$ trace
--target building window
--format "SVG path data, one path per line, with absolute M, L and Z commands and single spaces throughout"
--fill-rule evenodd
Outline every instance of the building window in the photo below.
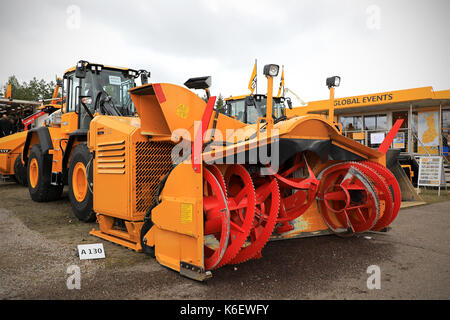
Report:
M 450 109 L 444 109 L 446 110 L 442 110 L 442 137 L 443 143 L 444 153 L 448 158 L 448 150 L 450 146 Z
M 377 115 L 376 122 L 377 120 L 377 129 L 387 129 L 387 116 L 385 115 Z
M 343 130 L 350 131 L 357 130 L 361 130 L 362 128 L 362 117 L 360 116 L 340 116 L 340 118 L 339 119 L 342 124 L 343 128 Z
M 376 128 L 376 116 L 364 116 L 364 129 L 367 130 L 375 130 Z
M 380 115 L 374 115 L 364 116 L 364 129 L 367 130 L 376 130 L 387 129 L 387 116 L 386 114 L 382 114 Z

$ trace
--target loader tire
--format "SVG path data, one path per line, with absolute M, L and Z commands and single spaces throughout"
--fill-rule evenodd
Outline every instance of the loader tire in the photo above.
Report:
M 68 176 L 69 192 L 69 197 L 74 214 L 80 221 L 87 222 L 92 222 L 96 220 L 96 215 L 93 209 L 92 178 L 92 161 L 91 163 L 92 156 L 85 142 L 75 146 L 75 148 L 72 153 Z
M 60 199 L 63 191 L 63 185 L 51 185 L 52 160 L 52 156 L 47 153 L 43 153 L 40 145 L 36 144 L 31 149 L 27 167 L 27 182 L 30 195 L 33 201 L 40 202 L 47 202 Z
M 21 158 L 21 154 L 19 154 L 16 159 L 14 165 L 14 177 L 17 183 L 23 185 L 23 186 L 27 186 L 27 171 L 26 167 L 22 164 Z
M 144 241 L 144 237 L 149 230 L 150 230 L 153 225 L 153 223 L 151 219 L 151 215 L 146 219 L 144 219 L 144 223 L 141 229 L 140 238 L 142 249 L 143 252 L 153 258 L 155 258 L 155 247 L 153 246 L 148 246 Z

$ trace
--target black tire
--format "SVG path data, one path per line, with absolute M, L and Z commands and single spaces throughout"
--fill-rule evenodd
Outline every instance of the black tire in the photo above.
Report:
M 21 154 L 19 154 L 16 159 L 14 165 L 14 177 L 17 183 L 23 185 L 23 186 L 27 186 L 27 171 L 26 167 L 22 164 L 21 158 Z
M 141 245 L 142 247 L 142 251 L 153 258 L 155 258 L 155 247 L 153 246 L 148 246 L 144 241 L 144 237 L 151 228 L 153 226 L 153 222 L 151 220 L 151 216 L 149 216 L 144 219 L 144 223 L 141 229 L 140 238 Z
M 92 189 L 92 162 L 90 163 L 92 156 L 86 144 L 87 143 L 81 143 L 75 147 L 72 153 L 71 158 L 68 175 L 69 193 L 69 198 L 71 203 L 72 209 L 75 215 L 80 221 L 87 222 L 92 222 L 96 220 L 96 215 L 93 209 L 93 195 L 91 191 Z M 75 195 L 73 186 L 74 174 L 74 170 L 77 164 L 78 163 L 82 163 L 87 171 L 88 178 L 87 182 L 89 185 L 87 191 L 83 200 L 79 201 Z
M 27 182 L 30 195 L 33 201 L 40 202 L 47 202 L 57 200 L 61 198 L 62 193 L 64 185 L 51 185 L 52 160 L 52 156 L 47 153 L 43 153 L 40 145 L 36 144 L 31 148 L 27 166 Z M 32 162 L 34 158 L 37 162 L 38 168 L 38 177 L 36 185 L 34 187 L 30 182 L 30 165 Z

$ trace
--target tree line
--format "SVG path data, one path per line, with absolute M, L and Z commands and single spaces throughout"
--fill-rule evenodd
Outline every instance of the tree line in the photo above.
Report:
M 24 82 L 20 83 L 16 76 L 12 74 L 8 79 L 3 91 L 6 92 L 7 85 L 10 84 L 11 86 L 12 98 L 19 100 L 36 101 L 44 99 L 48 99 L 52 98 L 53 93 L 56 83 L 53 81 L 48 82 L 43 79 L 38 80 L 35 76 L 34 78 L 28 82 Z
M 8 78 L 8 80 L 4 88 L 4 92 L 6 92 L 6 88 L 8 84 L 11 84 L 12 98 L 19 100 L 35 101 L 52 98 L 53 93 L 56 83 L 53 81 L 48 82 L 43 79 L 39 80 L 35 77 L 28 82 L 24 82 L 20 83 L 14 74 Z M 215 103 L 215 109 L 222 113 L 225 113 L 225 103 L 223 98 L 220 93 Z M 202 97 L 206 102 L 207 100 L 206 95 Z
M 216 100 L 216 103 L 214 109 L 216 110 L 220 113 L 224 113 L 224 115 L 226 111 L 225 107 L 225 103 L 222 95 L 220 94 L 219 94 Z M 206 103 L 208 100 L 207 96 L 205 95 L 202 98 Z

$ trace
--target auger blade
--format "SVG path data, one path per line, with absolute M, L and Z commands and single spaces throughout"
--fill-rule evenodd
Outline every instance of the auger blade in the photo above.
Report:
M 227 191 L 224 178 L 220 170 L 217 166 L 213 165 L 205 165 L 206 168 L 212 173 L 219 183 L 223 190 L 226 196 L 227 192 Z
M 382 165 L 378 163 L 370 161 L 363 161 L 362 163 L 368 166 L 380 174 L 385 181 L 388 186 L 392 196 L 393 205 L 392 214 L 390 218 L 385 220 L 374 226 L 373 230 L 380 230 L 387 227 L 394 221 L 397 216 L 400 209 L 401 203 L 401 190 L 397 180 L 393 174 L 389 169 Z
M 279 234 L 293 230 L 293 228 L 288 222 L 297 218 L 303 214 L 310 207 L 314 200 L 319 182 L 316 178 L 313 172 L 309 166 L 304 155 L 298 153 L 295 157 L 293 163 L 287 168 L 286 164 L 279 174 L 273 174 L 278 181 L 280 188 L 281 199 L 280 202 L 280 211 L 276 222 L 282 224 L 276 229 Z M 299 173 L 305 166 L 309 175 L 305 178 L 298 178 Z
M 280 204 L 280 195 L 277 181 L 268 177 L 254 177 L 253 181 L 256 189 L 256 202 L 255 215 L 250 233 L 250 244 L 240 250 L 236 257 L 229 263 L 234 264 L 242 263 L 250 259 L 261 257 L 261 251 L 269 239 L 273 231 L 275 226 Z
M 377 192 L 378 197 L 380 201 L 380 215 L 375 224 L 370 230 L 378 230 L 383 228 L 388 221 L 390 221 L 394 211 L 394 208 L 392 196 L 389 186 L 386 181 L 378 171 L 365 164 L 361 162 L 358 162 L 357 165 L 362 171 L 372 182 Z M 383 204 L 382 209 L 381 207 L 381 203 Z
M 230 237 L 227 249 L 221 261 L 217 267 L 223 266 L 231 261 L 238 253 L 241 249 L 250 233 L 255 213 L 256 195 L 252 180 L 249 173 L 247 171 L 242 165 L 235 164 L 228 167 L 225 174 L 225 183 L 227 187 L 228 205 L 230 212 Z
M 379 182 L 381 178 L 369 168 L 356 162 L 341 162 L 328 167 L 319 174 L 320 181 L 318 206 L 325 222 L 334 233 L 341 235 L 350 235 L 356 232 L 358 233 L 370 230 L 378 220 L 380 211 L 379 206 L 380 202 L 378 192 L 368 175 L 373 179 Z M 346 231 L 339 231 L 343 226 Z
M 227 197 L 219 182 L 209 170 L 203 167 L 204 191 L 204 200 L 203 198 L 205 219 L 204 234 L 207 235 L 214 235 L 220 244 L 215 248 L 205 244 L 204 249 L 204 263 L 206 271 L 216 268 L 223 258 L 229 243 L 230 229 L 230 214 L 227 202 Z

